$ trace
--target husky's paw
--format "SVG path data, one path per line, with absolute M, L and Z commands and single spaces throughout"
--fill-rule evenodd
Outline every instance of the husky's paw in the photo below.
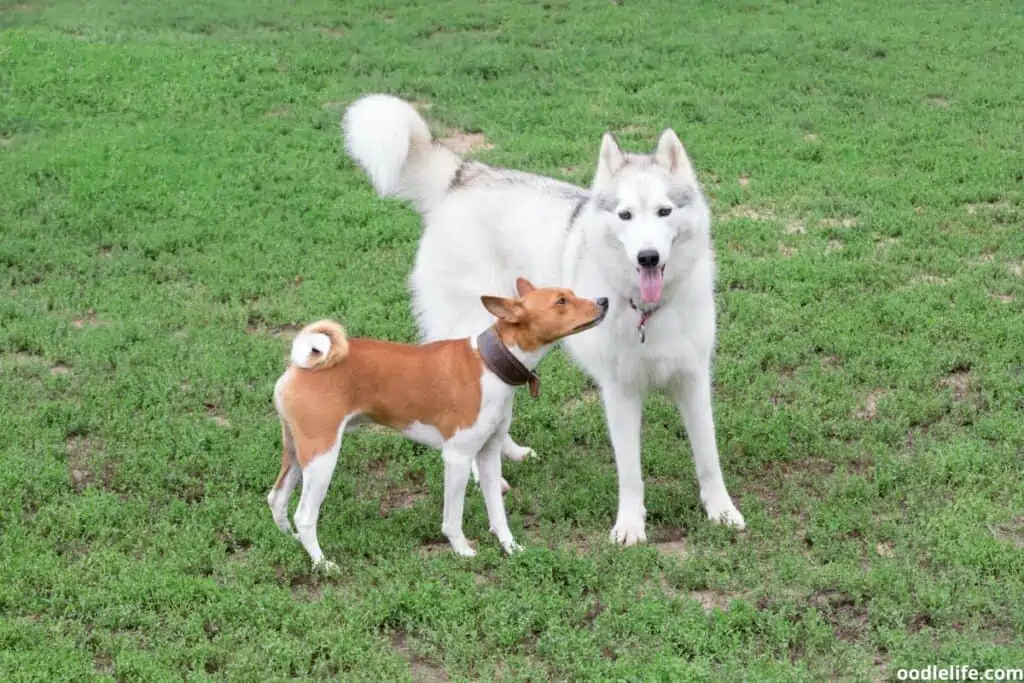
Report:
M 502 540 L 501 544 L 506 553 L 510 555 L 520 552 L 524 550 L 523 546 L 518 543 L 513 539 L 510 539 L 506 542 Z
M 328 576 L 336 575 L 340 573 L 340 569 L 337 564 L 324 558 L 318 562 L 313 564 L 313 572 Z
M 642 516 L 620 516 L 616 524 L 610 532 L 610 542 L 627 547 L 646 542 L 645 524 Z
M 738 531 L 745 530 L 745 521 L 743 516 L 729 498 L 724 501 L 713 505 L 707 505 L 706 508 L 709 520 L 715 523 L 725 525 Z
M 502 448 L 502 455 L 507 458 L 516 462 L 521 462 L 527 459 L 538 459 L 539 457 L 535 451 L 531 448 L 515 445 L 514 447 Z
M 456 554 L 463 557 L 470 558 L 475 557 L 476 552 L 470 545 L 468 540 L 464 537 L 462 537 L 449 539 L 453 549 Z

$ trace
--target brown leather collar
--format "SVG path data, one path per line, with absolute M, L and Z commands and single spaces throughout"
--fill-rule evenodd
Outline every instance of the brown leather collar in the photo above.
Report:
M 529 385 L 531 397 L 535 398 L 539 395 L 540 387 L 540 380 L 536 373 L 530 370 L 517 359 L 505 345 L 498 334 L 496 329 L 493 325 L 477 337 L 477 349 L 482 360 L 489 370 L 505 383 L 511 386 Z

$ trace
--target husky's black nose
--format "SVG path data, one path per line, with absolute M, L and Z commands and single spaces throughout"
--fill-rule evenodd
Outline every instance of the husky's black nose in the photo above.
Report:
M 607 310 L 609 303 L 608 298 L 604 297 L 600 297 L 595 300 L 597 305 L 604 310 Z
M 641 267 L 648 268 L 652 268 L 657 266 L 659 262 L 659 252 L 655 249 L 644 249 L 639 252 L 637 258 L 638 263 Z

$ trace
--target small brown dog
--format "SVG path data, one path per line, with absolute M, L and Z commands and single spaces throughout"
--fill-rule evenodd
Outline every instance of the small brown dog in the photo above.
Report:
M 475 554 L 462 530 L 464 496 L 472 462 L 476 462 L 491 528 L 507 553 L 520 549 L 509 530 L 501 494 L 500 449 L 510 424 L 514 387 L 528 383 L 534 396 L 540 384 L 533 370 L 553 343 L 599 324 L 608 310 L 608 300 L 578 298 L 570 289 L 538 289 L 523 278 L 517 279 L 518 298 L 480 297 L 484 306 L 498 321 L 476 338 L 441 341 L 418 346 L 365 339 L 347 339 L 340 324 L 322 320 L 303 329 L 293 342 L 290 366 L 276 383 L 274 399 L 282 425 L 283 452 L 281 471 L 267 499 L 278 528 L 301 541 L 316 568 L 330 569 L 335 566 L 323 557 L 316 530 L 320 507 L 329 486 L 346 427 L 369 421 L 398 430 L 410 439 L 440 449 L 444 460 L 444 504 L 442 529 L 456 553 L 467 557 Z M 288 501 L 301 472 L 302 490 L 293 532 L 287 516 Z

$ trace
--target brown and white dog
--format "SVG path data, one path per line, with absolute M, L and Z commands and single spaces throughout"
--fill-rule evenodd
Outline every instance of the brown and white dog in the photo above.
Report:
M 477 337 L 435 342 L 418 346 L 366 339 L 347 339 L 341 326 L 327 319 L 305 327 L 292 343 L 291 364 L 275 385 L 274 402 L 282 424 L 283 453 L 281 471 L 267 499 L 278 528 L 300 541 L 309 554 L 315 568 L 332 569 L 335 565 L 323 557 L 316 530 L 320 507 L 329 486 L 346 427 L 367 421 L 394 428 L 413 440 L 441 450 L 444 461 L 444 498 L 442 531 L 460 556 L 476 555 L 462 531 L 464 492 L 475 459 L 491 528 L 507 553 L 520 549 L 509 530 L 501 493 L 500 449 L 510 424 L 515 387 L 527 383 L 536 396 L 537 378 L 533 369 L 551 345 L 563 338 L 595 326 L 606 316 L 608 300 L 578 298 L 571 290 L 559 288 L 538 289 L 522 277 L 516 281 L 518 298 L 480 297 L 484 306 L 498 321 Z M 287 517 L 288 501 L 301 472 L 302 490 L 293 530 Z

